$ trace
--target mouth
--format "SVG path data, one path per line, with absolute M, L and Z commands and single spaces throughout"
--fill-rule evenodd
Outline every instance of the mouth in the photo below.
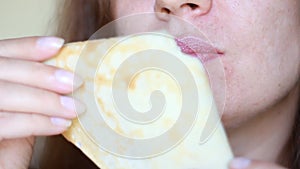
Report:
M 202 63 L 204 63 L 217 58 L 224 56 L 224 52 L 210 44 L 199 38 L 194 36 L 187 36 L 180 38 L 176 38 L 175 40 L 177 44 L 180 48 L 183 53 L 199 58 Z

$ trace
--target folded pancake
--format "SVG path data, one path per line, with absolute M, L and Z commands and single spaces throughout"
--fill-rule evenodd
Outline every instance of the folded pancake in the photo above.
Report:
M 83 78 L 85 83 L 79 90 L 73 93 L 74 97 L 84 102 L 87 106 L 86 112 L 75 120 L 69 130 L 63 134 L 65 138 L 74 144 L 81 150 L 101 169 L 199 169 L 225 169 L 233 156 L 223 128 L 221 124 L 208 124 L 208 120 L 212 123 L 219 123 L 219 118 L 205 70 L 199 60 L 181 52 L 173 37 L 159 33 L 146 33 L 130 36 L 96 40 L 66 44 L 57 56 L 45 63 L 63 68 L 74 72 Z M 201 136 L 209 126 L 215 127 L 205 142 L 200 142 Z

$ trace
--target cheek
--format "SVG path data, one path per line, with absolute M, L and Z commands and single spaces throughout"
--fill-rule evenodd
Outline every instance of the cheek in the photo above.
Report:
M 224 69 L 226 76 L 226 102 L 224 118 L 225 125 L 231 126 L 243 121 L 256 114 L 265 110 L 276 103 L 278 100 L 288 93 L 299 77 L 299 66 L 300 62 L 299 41 L 300 29 L 299 8 L 296 12 L 293 2 L 297 2 L 299 7 L 300 1 L 290 0 L 259 0 L 251 1 L 229 0 L 213 1 L 214 5 L 209 15 L 201 17 L 199 20 L 193 20 L 193 22 L 211 40 L 218 46 L 224 47 L 226 54 L 222 60 L 224 65 Z M 123 16 L 131 15 L 136 13 L 153 12 L 154 0 L 111 0 L 114 17 L 116 19 Z
M 223 60 L 226 77 L 226 107 L 223 119 L 226 126 L 233 126 L 273 106 L 291 90 L 299 78 L 299 73 L 300 55 L 299 51 L 300 41 L 299 10 L 295 10 L 295 7 L 291 6 L 291 1 L 285 2 L 276 0 L 275 4 L 279 4 L 281 7 L 276 6 L 265 2 L 258 6 L 257 1 L 250 2 L 240 1 L 235 3 L 225 4 L 228 0 L 219 4 L 224 15 L 218 17 L 222 18 L 223 32 L 224 36 L 222 38 L 223 44 L 227 50 L 226 55 Z M 246 8 L 247 3 L 250 7 Z
M 226 75 L 226 105 L 223 118 L 223 121 L 227 127 L 231 127 L 236 126 L 256 115 L 265 111 L 279 103 L 294 87 L 299 79 L 300 76 L 299 71 L 299 59 L 293 59 L 293 63 L 289 61 L 281 64 L 283 67 L 276 67 L 281 63 L 268 62 L 267 58 L 262 63 L 260 59 L 256 60 L 254 59 L 250 62 L 241 64 L 229 63 L 225 64 L 227 68 L 225 69 Z

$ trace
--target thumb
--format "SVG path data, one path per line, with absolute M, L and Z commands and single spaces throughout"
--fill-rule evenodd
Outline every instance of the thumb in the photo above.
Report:
M 256 160 L 252 160 L 245 158 L 239 157 L 232 160 L 229 165 L 229 169 L 287 169 L 285 168 L 273 163 L 261 161 Z

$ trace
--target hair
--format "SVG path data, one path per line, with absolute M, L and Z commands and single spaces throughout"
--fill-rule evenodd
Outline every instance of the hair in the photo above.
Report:
M 64 0 L 57 2 L 59 7 L 55 18 L 55 24 L 58 23 L 56 35 L 64 39 L 66 43 L 80 41 L 88 40 L 92 34 L 94 34 L 98 29 L 112 20 L 110 9 L 110 4 L 109 0 Z M 44 149 L 39 161 L 38 168 L 46 169 L 50 169 L 57 168 L 55 169 L 82 168 L 97 169 L 99 168 L 78 149 L 72 144 L 67 141 L 61 136 L 52 136 L 46 138 Z
M 300 90 L 299 83 L 300 85 L 300 80 L 298 80 L 298 110 L 296 116 L 295 122 L 294 123 L 294 127 L 292 133 L 291 141 L 292 147 L 292 156 L 290 162 L 290 167 L 293 169 L 300 169 Z
M 59 3 L 63 3 L 59 6 L 63 7 L 58 11 L 58 27 L 57 36 L 64 38 L 66 42 L 82 41 L 87 39 L 101 27 L 106 24 L 112 20 L 110 9 L 110 0 L 64 0 Z
M 62 7 L 63 7 L 59 13 L 59 20 L 58 33 L 57 35 L 63 38 L 68 42 L 80 41 L 87 40 L 94 33 L 100 28 L 112 20 L 110 4 L 110 0 L 64 0 Z M 292 169 L 300 169 L 300 99 L 299 97 L 298 108 L 298 112 L 297 112 L 291 138 L 291 159 L 287 162 L 289 166 L 288 167 Z

